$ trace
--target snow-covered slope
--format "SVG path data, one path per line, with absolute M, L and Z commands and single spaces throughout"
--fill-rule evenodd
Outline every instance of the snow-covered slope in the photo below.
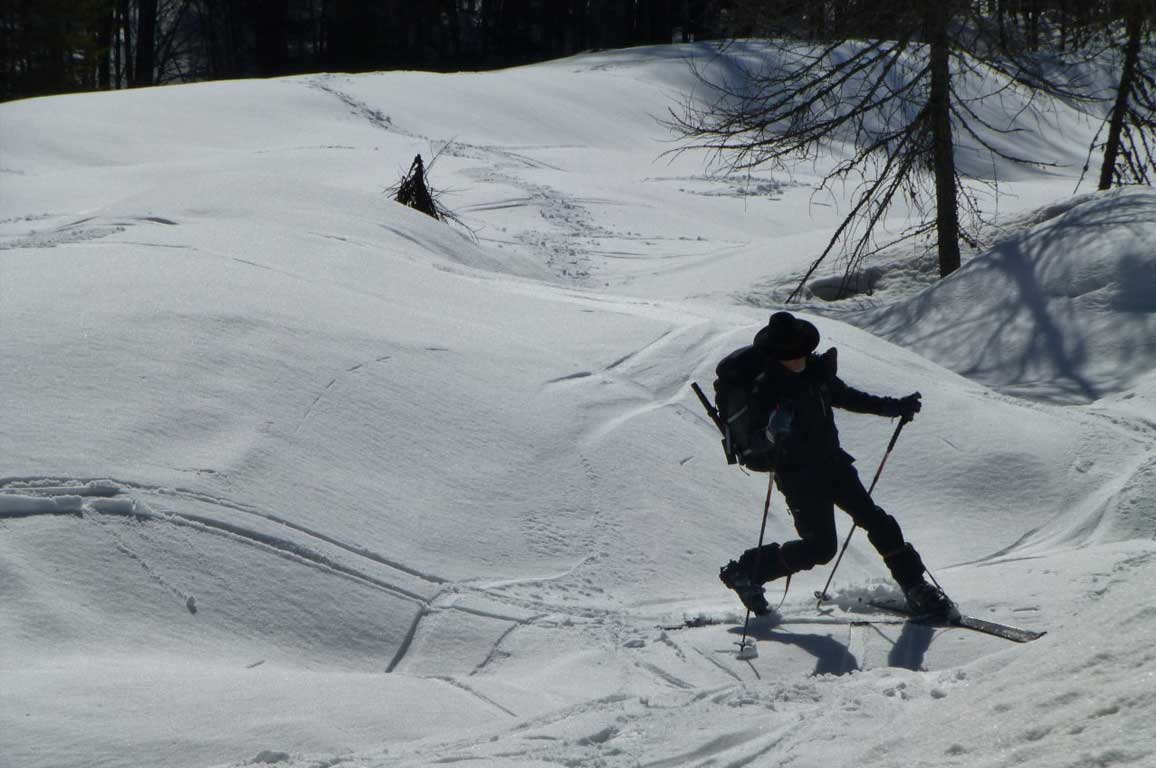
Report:
M 811 199 L 814 169 L 734 181 L 707 175 L 701 155 L 659 156 L 672 145 L 656 118 L 696 87 L 683 58 L 708 55 L 704 46 L 613 51 L 493 74 L 320 76 L 43 99 L 0 105 L 0 679 L 0 766 L 201 766 L 275 761 L 295 765 L 411 766 L 480 758 L 488 764 L 1107 765 L 1152 761 L 1151 631 L 1156 448 L 1152 334 L 1152 195 L 1134 191 L 1067 200 L 1071 179 L 1036 175 L 1008 185 L 1013 212 L 1041 219 L 942 283 L 870 312 L 812 316 L 850 383 L 881 395 L 922 391 L 925 408 L 892 455 L 877 494 L 967 612 L 1049 631 L 1027 647 L 957 630 L 932 630 L 855 612 L 855 596 L 890 591 L 880 559 L 858 539 L 835 579 L 840 607 L 819 613 L 808 596 L 826 577 L 825 568 L 796 577 L 777 624 L 755 626 L 762 656 L 750 664 L 733 658 L 738 603 L 716 582 L 717 567 L 755 542 L 766 482 L 724 465 L 714 430 L 688 387 L 765 322 L 767 312 L 733 302 L 753 285 L 787 281 L 826 243 L 836 213 Z M 473 235 L 392 204 L 383 193 L 418 154 L 439 152 L 432 178 Z M 842 414 L 840 434 L 869 477 L 894 426 L 881 418 Z M 790 516 L 774 494 L 767 538 L 791 536 Z M 700 614 L 733 622 L 684 631 L 657 628 Z M 1092 387 L 1072 406 L 1058 396 L 1080 380 Z
M 1043 220 L 1019 234 L 1009 236 L 981 258 L 919 295 L 872 313 L 862 324 L 876 333 L 989 386 L 1018 395 L 1067 402 L 1088 402 L 1127 390 L 1156 363 L 1156 194 L 1148 189 L 1128 189 L 1066 200 L 1039 212 Z

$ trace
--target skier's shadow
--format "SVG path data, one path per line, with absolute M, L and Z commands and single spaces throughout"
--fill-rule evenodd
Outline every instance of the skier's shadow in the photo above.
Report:
M 786 632 L 779 630 L 781 618 L 775 615 L 752 618 L 747 633 L 748 637 L 758 640 L 788 644 L 801 648 L 816 658 L 816 666 L 812 675 L 844 675 L 860 670 L 858 661 L 847 646 L 829 635 Z M 740 626 L 730 629 L 731 633 L 741 635 L 744 629 Z
M 751 639 L 788 644 L 801 648 L 816 658 L 816 665 L 812 675 L 844 675 L 861 670 L 859 662 L 847 645 L 826 634 L 787 632 L 781 630 L 781 617 L 774 615 L 752 618 L 747 634 Z M 864 623 L 885 639 L 893 643 L 887 659 L 887 665 L 917 671 L 922 670 L 925 657 L 937 629 L 931 625 L 909 621 L 903 623 L 899 636 L 893 639 L 874 624 Z M 729 629 L 732 634 L 742 635 L 742 626 Z
M 912 621 L 906 621 L 900 634 L 895 640 L 888 656 L 888 666 L 905 668 L 914 671 L 920 671 L 924 669 L 923 662 L 935 634 L 936 629 L 933 625 L 919 623 Z M 878 627 L 871 625 L 878 632 Z

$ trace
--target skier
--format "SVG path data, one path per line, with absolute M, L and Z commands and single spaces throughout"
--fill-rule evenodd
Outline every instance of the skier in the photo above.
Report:
M 841 448 L 832 408 L 911 420 L 921 409 L 921 395 L 917 392 L 900 399 L 870 395 L 846 385 L 836 374 L 836 349 L 821 355 L 813 354 L 820 340 L 816 326 L 786 312 L 776 312 L 756 336 L 752 347 L 734 352 L 719 368 L 740 357 L 738 364 L 755 368 L 749 402 L 754 423 L 765 424 L 777 458 L 773 471 L 776 484 L 785 497 L 800 539 L 750 549 L 720 569 L 720 579 L 757 615 L 769 611 L 762 584 L 831 561 L 838 548 L 833 506 L 839 506 L 863 529 L 903 591 L 910 609 L 917 614 L 950 617 L 957 609 L 941 590 L 924 580 L 924 565 L 916 549 L 905 541 L 898 522 L 871 500 L 853 465 L 854 458 Z

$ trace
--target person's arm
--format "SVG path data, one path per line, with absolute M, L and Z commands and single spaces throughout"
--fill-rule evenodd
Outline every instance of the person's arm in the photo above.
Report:
M 869 394 L 848 385 L 836 376 L 832 376 L 829 384 L 833 406 L 853 412 L 870 414 L 893 418 L 904 417 L 910 420 L 921 408 L 921 394 L 917 392 L 903 398 L 883 397 Z

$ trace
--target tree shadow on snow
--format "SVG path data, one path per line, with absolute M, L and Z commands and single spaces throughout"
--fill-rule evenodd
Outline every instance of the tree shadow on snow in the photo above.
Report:
M 1156 346 L 1150 317 L 1156 307 L 1156 262 L 1135 250 L 1143 247 L 1144 226 L 1152 214 L 1152 197 L 1136 195 L 1100 199 L 1061 213 L 1051 225 L 997 244 L 985 258 L 974 262 L 913 300 L 881 310 L 865 327 L 898 343 L 919 349 L 934 359 L 949 360 L 958 372 L 1014 395 L 1063 404 L 1088 403 L 1123 389 L 1149 368 Z M 1099 325 L 1087 322 L 1089 310 L 1100 315 Z M 1120 320 L 1110 327 L 1104 325 L 1112 315 Z M 1135 233 L 1130 241 L 1121 233 Z

